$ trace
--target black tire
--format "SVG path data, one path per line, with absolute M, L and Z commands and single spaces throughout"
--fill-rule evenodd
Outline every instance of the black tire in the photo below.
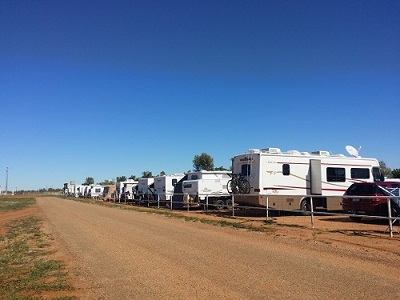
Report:
M 232 179 L 230 179 L 227 184 L 227 192 L 230 194 L 232 194 L 232 188 L 231 183 L 232 185 Z
M 225 204 L 223 200 L 219 199 L 215 201 L 214 204 L 215 209 L 220 210 L 225 208 Z
M 225 201 L 225 204 L 228 209 L 232 209 L 233 207 L 233 201 L 230 199 L 229 199 Z
M 310 200 L 308 199 L 304 199 L 301 201 L 300 208 L 300 209 L 303 215 L 310 215 L 311 207 Z

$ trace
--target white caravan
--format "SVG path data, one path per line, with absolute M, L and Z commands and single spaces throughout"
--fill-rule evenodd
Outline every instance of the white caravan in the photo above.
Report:
M 154 178 L 154 192 L 160 201 L 169 201 L 173 195 L 175 186 L 184 176 L 184 174 L 170 174 L 172 175 L 167 175 L 159 176 Z
M 242 175 L 250 184 L 250 189 L 247 194 L 242 193 L 235 194 L 235 203 L 252 206 L 266 206 L 278 209 L 296 209 L 307 210 L 311 209 L 310 201 L 311 197 L 313 201 L 313 208 L 322 208 L 328 210 L 341 210 L 341 198 L 332 196 L 341 196 L 353 182 L 370 182 L 377 181 L 382 179 L 378 161 L 374 158 L 361 158 L 353 147 L 345 147 L 353 157 L 344 156 L 343 154 L 331 155 L 328 151 L 302 152 L 295 150 L 283 152 L 278 148 L 251 149 L 246 153 L 236 155 L 232 159 L 232 173 Z
M 130 200 L 134 199 L 134 195 L 136 194 L 136 189 L 138 185 L 138 181 L 136 181 L 132 179 L 128 179 L 127 181 L 119 182 L 116 183 L 116 200 L 118 200 L 118 202 Z
M 154 184 L 154 178 L 139 178 L 138 181 L 138 194 L 140 199 L 145 199 L 152 200 L 150 199 L 153 195 L 153 191 L 152 188 Z
M 184 181 L 182 190 L 184 195 L 184 204 L 195 205 L 206 204 L 207 200 L 209 205 L 214 205 L 217 209 L 221 209 L 224 207 L 232 207 L 231 196 L 228 192 L 227 187 L 228 182 L 231 178 L 229 171 L 199 171 L 197 172 L 192 172 L 188 173 L 188 179 Z
M 99 185 L 94 185 L 92 186 L 91 186 L 88 197 L 93 199 L 94 198 L 100 198 L 100 196 L 102 196 L 104 188 L 103 186 Z

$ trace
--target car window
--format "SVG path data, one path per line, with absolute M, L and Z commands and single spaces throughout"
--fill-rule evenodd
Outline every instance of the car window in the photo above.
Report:
M 375 185 L 373 184 L 355 184 L 351 186 L 350 187 L 347 192 L 347 195 L 374 195 L 376 191 Z

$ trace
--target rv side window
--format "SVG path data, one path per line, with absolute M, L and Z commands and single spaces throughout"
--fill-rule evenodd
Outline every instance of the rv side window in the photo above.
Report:
M 172 180 L 172 184 L 174 187 L 177 183 L 177 179 L 175 178 L 173 179 Z
M 245 176 L 249 176 L 250 174 L 251 166 L 249 164 L 245 164 L 241 166 L 241 175 Z
M 330 182 L 345 182 L 345 168 L 338 168 L 328 167 L 327 170 L 327 181 Z
M 198 175 L 191 175 L 191 178 L 189 179 L 193 180 L 197 180 L 198 179 Z
M 351 168 L 351 178 L 356 179 L 369 179 L 370 177 L 370 172 L 368 168 Z
M 192 188 L 192 184 L 185 184 L 184 183 L 183 188 L 189 189 L 187 188 Z
M 283 175 L 287 176 L 290 175 L 290 165 L 288 164 L 283 164 L 282 167 L 282 171 Z

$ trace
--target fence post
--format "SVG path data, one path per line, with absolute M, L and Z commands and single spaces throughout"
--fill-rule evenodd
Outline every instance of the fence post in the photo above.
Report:
M 232 192 L 232 217 L 235 217 L 234 208 L 235 210 L 235 202 L 234 195 Z
M 208 213 L 208 207 L 209 203 L 208 194 L 206 196 L 206 210 Z
M 313 197 L 310 197 L 310 203 L 311 219 L 311 223 L 313 229 L 314 227 L 314 217 L 313 202 Z
M 391 199 L 389 198 L 387 198 L 388 215 L 389 226 L 390 236 L 392 239 L 393 235 L 393 227 L 391 211 Z
M 173 210 L 173 196 L 171 196 L 170 199 L 170 210 Z
M 266 200 L 266 221 L 268 221 L 269 217 L 269 198 L 267 195 Z

